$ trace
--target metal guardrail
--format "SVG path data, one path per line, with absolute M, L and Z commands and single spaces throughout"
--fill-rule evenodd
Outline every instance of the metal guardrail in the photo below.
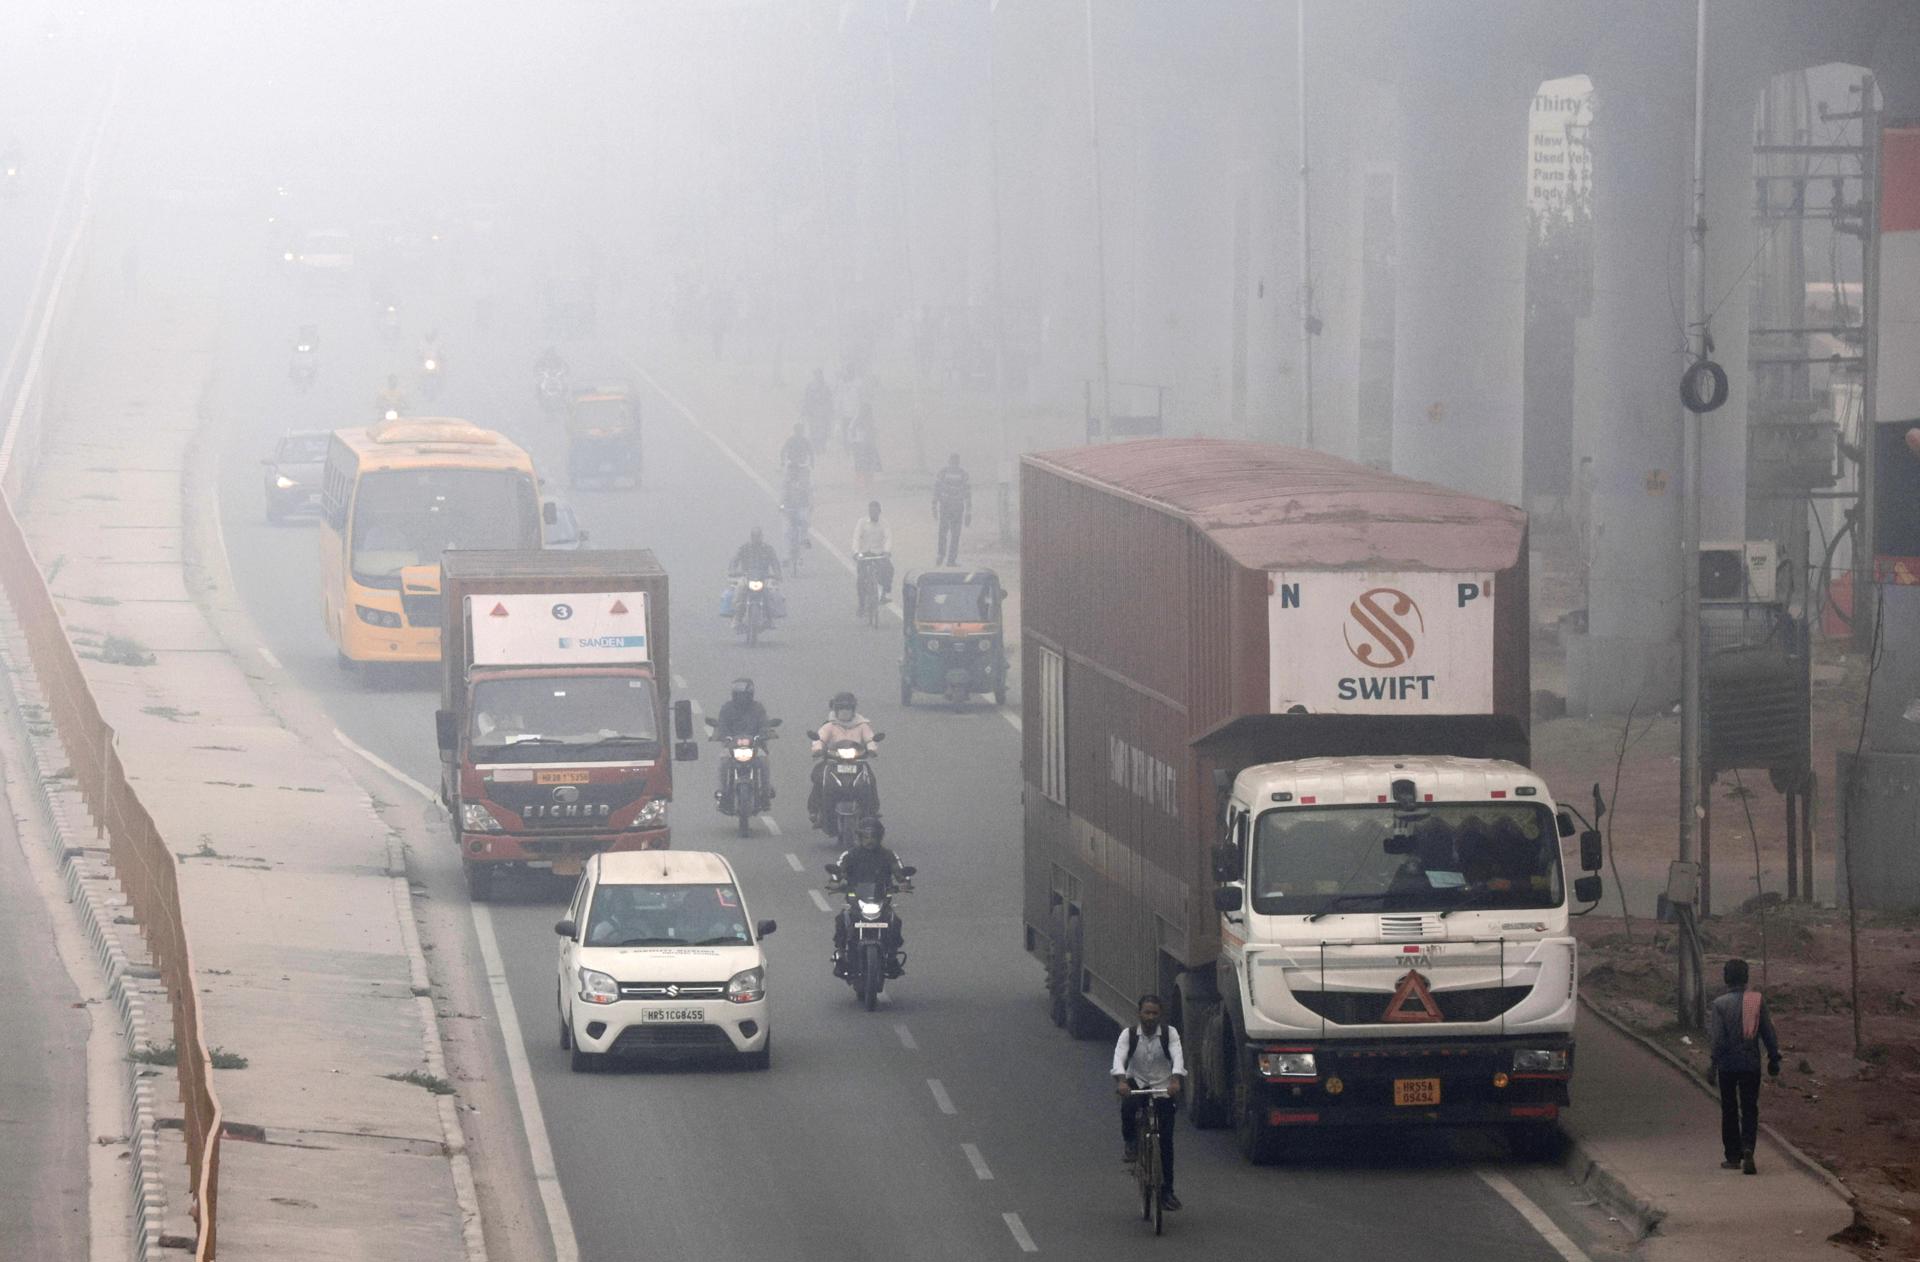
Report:
M 194 1217 L 198 1225 L 195 1262 L 215 1258 L 221 1107 L 212 1087 L 212 1069 L 194 982 L 194 968 L 180 901 L 177 860 L 129 782 L 116 750 L 113 728 L 103 720 L 46 583 L 6 495 L 0 491 L 0 584 L 24 633 L 31 663 L 80 793 L 99 831 L 107 837 L 115 873 L 147 942 L 169 1000 L 173 1024 Z

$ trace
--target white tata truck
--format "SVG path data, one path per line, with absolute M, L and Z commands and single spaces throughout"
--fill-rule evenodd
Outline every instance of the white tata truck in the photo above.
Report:
M 1588 829 L 1571 857 L 1562 847 L 1578 830 L 1528 765 L 1529 707 L 1526 520 L 1521 510 L 1314 454 L 1261 444 L 1192 439 L 1135 442 L 1029 456 L 1022 464 L 1026 943 L 1046 965 L 1053 1018 L 1081 1037 L 1130 1018 L 1141 993 L 1165 999 L 1187 1039 L 1195 1124 L 1233 1127 L 1248 1158 L 1266 1161 L 1302 1131 L 1365 1124 L 1492 1123 L 1528 1147 L 1552 1136 L 1573 1075 L 1576 968 L 1568 917 L 1599 900 L 1597 869 L 1600 837 Z

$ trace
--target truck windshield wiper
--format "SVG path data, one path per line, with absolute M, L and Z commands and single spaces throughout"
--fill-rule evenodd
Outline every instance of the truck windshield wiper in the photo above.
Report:
M 1330 913 L 1336 908 L 1350 901 L 1373 899 L 1385 900 L 1386 894 L 1378 892 L 1368 892 L 1364 893 L 1346 893 L 1332 896 L 1324 908 L 1306 917 L 1306 922 L 1311 923 Z

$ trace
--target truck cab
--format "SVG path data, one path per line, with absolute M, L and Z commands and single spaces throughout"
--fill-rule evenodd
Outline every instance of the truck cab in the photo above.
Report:
M 1598 900 L 1599 877 L 1568 880 L 1561 839 L 1575 833 L 1571 816 L 1557 810 L 1543 781 L 1519 763 L 1493 759 L 1431 756 L 1308 758 L 1249 767 L 1234 777 L 1223 810 L 1223 836 L 1213 855 L 1221 941 L 1215 983 L 1221 1001 L 1198 1040 L 1195 1115 L 1231 1122 L 1249 1158 L 1269 1159 L 1289 1131 L 1348 1124 L 1498 1123 L 1521 1145 L 1544 1144 L 1568 1098 L 1574 1051 L 1576 946 L 1567 926 L 1575 904 Z M 1598 834 L 1582 837 L 1581 865 L 1598 867 Z

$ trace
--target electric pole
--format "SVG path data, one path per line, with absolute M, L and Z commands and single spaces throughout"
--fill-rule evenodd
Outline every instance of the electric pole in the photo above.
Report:
M 1701 732 L 1702 680 L 1699 562 L 1702 482 L 1701 414 L 1684 407 L 1682 411 L 1682 504 L 1681 541 L 1683 579 L 1681 735 L 1679 826 L 1679 862 L 1697 864 L 1702 802 Z M 1706 243 L 1707 0 L 1696 0 L 1696 47 L 1694 81 L 1694 129 L 1691 227 L 1687 260 L 1690 277 L 1687 320 L 1695 363 L 1708 361 L 1712 354 L 1708 305 Z M 1678 937 L 1677 1016 L 1682 1027 L 1695 1028 L 1701 1023 L 1703 994 L 1702 954 L 1696 928 L 1694 904 L 1676 908 L 1682 931 Z M 1704 887 L 1697 895 L 1697 906 L 1708 901 Z

